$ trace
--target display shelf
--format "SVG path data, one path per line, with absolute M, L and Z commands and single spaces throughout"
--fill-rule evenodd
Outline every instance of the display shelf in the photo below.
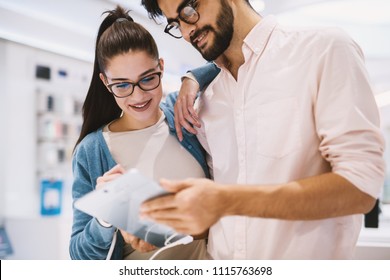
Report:
M 363 226 L 359 239 L 359 244 L 362 245 L 366 244 L 370 245 L 374 245 L 374 243 L 385 246 L 390 248 L 390 204 L 381 204 L 380 206 L 381 212 L 379 216 L 379 224 L 378 228 L 364 228 Z
M 355 259 L 390 259 L 390 204 L 383 204 L 380 206 L 381 212 L 379 218 L 379 224 L 378 228 L 362 228 L 357 244 Z
M 87 84 L 86 75 L 75 75 L 71 69 L 63 70 L 67 67 L 60 67 L 42 63 L 35 65 L 35 96 L 36 104 L 35 108 L 36 128 L 36 183 L 39 188 L 40 214 L 44 216 L 62 215 L 64 204 L 64 195 L 69 196 L 71 185 L 71 163 L 74 146 L 79 135 L 82 123 L 82 106 L 88 83 Z

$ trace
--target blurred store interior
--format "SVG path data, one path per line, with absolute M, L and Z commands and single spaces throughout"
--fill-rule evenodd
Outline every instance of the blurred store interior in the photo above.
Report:
M 0 0 L 0 118 L 3 122 L 3 132 L 0 138 L 0 249 L 0 259 L 33 259 L 48 260 L 69 259 L 68 246 L 72 221 L 71 183 L 71 153 L 81 125 L 81 106 L 89 84 L 92 67 L 95 38 L 104 11 L 112 9 L 118 4 L 130 9 L 135 20 L 147 27 L 156 39 L 161 55 L 165 60 L 164 91 L 169 92 L 179 88 L 181 75 L 190 69 L 206 63 L 198 52 L 183 40 L 177 40 L 163 33 L 164 24 L 158 25 L 148 17 L 139 0 Z M 337 26 L 347 31 L 362 48 L 381 115 L 381 123 L 387 146 L 385 154 L 387 165 L 387 177 L 377 210 L 363 229 L 359 238 L 356 259 L 390 259 L 390 154 L 388 150 L 390 146 L 390 1 L 386 0 L 271 0 L 255 1 L 251 3 L 263 15 L 275 14 L 281 24 L 299 25 Z

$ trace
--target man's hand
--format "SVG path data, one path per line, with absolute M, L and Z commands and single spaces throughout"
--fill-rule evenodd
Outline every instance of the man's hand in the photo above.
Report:
M 199 90 L 199 84 L 195 81 L 189 78 L 184 77 L 179 93 L 177 100 L 174 107 L 175 121 L 176 132 L 180 141 L 183 141 L 182 128 L 183 127 L 191 133 L 196 134 L 196 130 L 192 126 L 200 127 L 200 123 L 197 114 L 194 109 L 194 104 L 196 97 L 197 93 Z
M 159 180 L 162 187 L 173 194 L 162 197 L 143 203 L 141 207 L 141 217 L 151 219 L 159 223 L 164 224 L 173 228 L 177 231 L 186 234 L 195 235 L 200 234 L 206 230 L 222 217 L 226 208 L 226 200 L 222 197 L 223 193 L 221 187 L 212 181 L 207 179 L 188 179 L 184 181 L 177 181 Z
M 126 243 L 131 245 L 133 249 L 134 249 L 140 252 L 141 253 L 146 253 L 154 250 L 158 248 L 155 246 L 127 232 L 123 230 L 120 230 L 122 236 L 125 242 Z

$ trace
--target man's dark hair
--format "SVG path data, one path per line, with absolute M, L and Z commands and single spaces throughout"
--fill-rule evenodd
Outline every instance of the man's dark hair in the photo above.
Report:
M 155 19 L 159 17 L 163 16 L 163 14 L 157 2 L 157 0 L 142 0 L 141 3 L 145 8 L 147 10 L 148 14 L 151 19 Z
M 157 2 L 157 0 L 141 0 L 141 5 L 143 5 L 147 11 L 149 16 L 151 19 L 155 19 L 159 17 L 163 16 L 163 14 Z M 249 0 L 243 0 L 251 7 Z

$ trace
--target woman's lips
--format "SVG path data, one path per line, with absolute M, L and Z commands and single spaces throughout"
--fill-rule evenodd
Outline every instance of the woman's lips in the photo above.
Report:
M 150 106 L 152 99 L 149 100 L 149 101 L 142 103 L 135 104 L 131 105 L 129 105 L 132 109 L 138 112 L 141 112 L 147 110 Z

